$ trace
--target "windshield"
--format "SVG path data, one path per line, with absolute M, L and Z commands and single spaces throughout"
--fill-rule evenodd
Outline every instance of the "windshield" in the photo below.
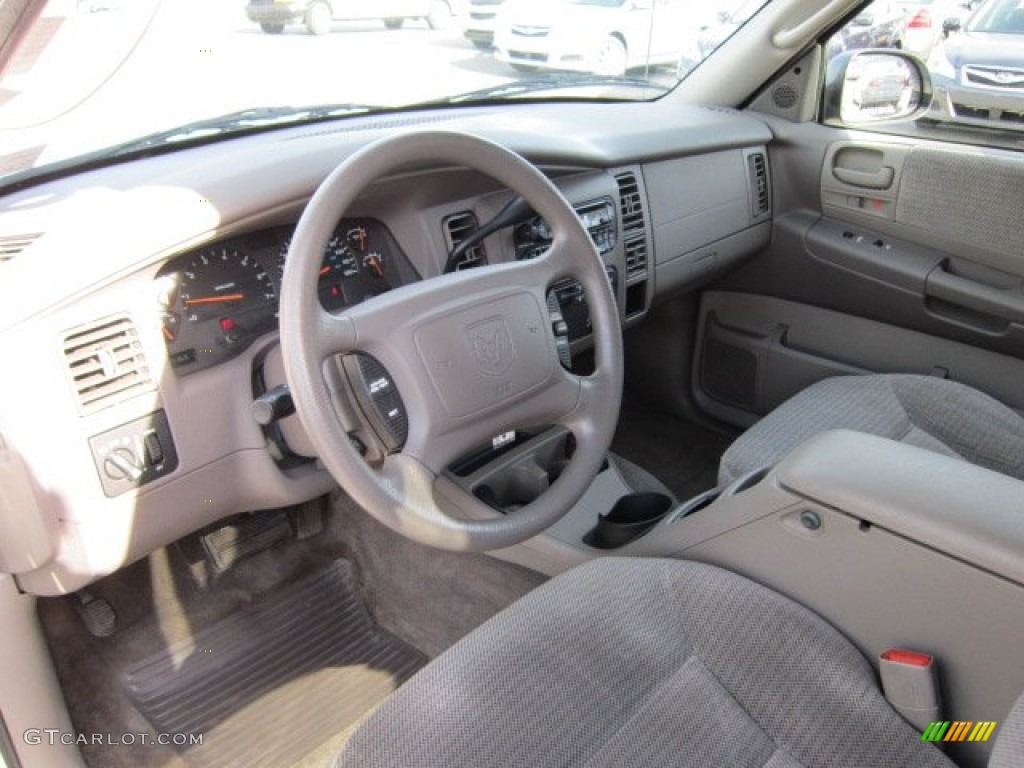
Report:
M 1001 34 L 1024 35 L 1024 0 L 988 0 L 979 10 L 969 24 L 970 31 L 984 33 Z
M 745 0 L 406 0 L 43 0 L 31 3 L 16 32 L 0 49 L 0 183 L 75 162 L 283 124 L 436 104 L 469 104 L 514 99 L 655 100 L 674 87 L 764 3 Z

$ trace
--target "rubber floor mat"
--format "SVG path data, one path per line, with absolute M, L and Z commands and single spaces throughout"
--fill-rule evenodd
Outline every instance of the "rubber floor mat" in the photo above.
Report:
M 422 654 L 376 626 L 358 598 L 350 563 L 340 560 L 312 576 L 270 594 L 266 598 L 196 633 L 192 640 L 175 645 L 136 664 L 124 673 L 123 684 L 134 704 L 159 733 L 202 735 L 202 744 L 178 747 L 185 762 L 201 768 L 234 765 L 279 767 L 293 765 L 342 733 L 426 662 Z

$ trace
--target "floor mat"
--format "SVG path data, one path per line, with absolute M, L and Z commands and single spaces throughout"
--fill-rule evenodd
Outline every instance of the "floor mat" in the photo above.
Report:
M 253 767 L 291 765 L 330 742 L 425 663 L 423 655 L 374 625 L 358 597 L 350 564 L 340 559 L 322 571 L 274 592 L 259 602 L 197 632 L 191 640 L 179 643 L 128 668 L 122 676 L 123 686 L 134 704 L 159 732 L 170 734 L 202 734 L 202 743 L 182 749 L 181 755 L 188 764 L 199 767 L 242 765 Z
M 612 445 L 612 451 L 626 458 L 651 473 L 669 487 L 679 500 L 686 500 L 716 485 L 719 460 L 733 438 L 651 407 L 635 395 L 627 392 L 623 398 L 618 427 Z

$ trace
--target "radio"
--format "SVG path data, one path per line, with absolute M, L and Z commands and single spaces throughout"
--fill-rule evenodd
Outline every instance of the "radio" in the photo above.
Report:
M 610 198 L 602 198 L 575 206 L 577 215 L 590 234 L 592 240 L 602 256 L 612 251 L 617 242 L 616 206 Z M 529 259 L 541 254 L 550 246 L 552 235 L 548 223 L 538 216 L 534 217 L 516 226 L 513 235 L 517 260 Z

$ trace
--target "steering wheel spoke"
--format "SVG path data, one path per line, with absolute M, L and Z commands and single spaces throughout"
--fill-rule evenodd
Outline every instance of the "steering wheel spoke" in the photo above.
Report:
M 579 271 L 580 248 L 584 249 L 588 257 L 594 248 L 588 236 L 587 242 L 580 244 L 574 238 L 556 237 L 543 255 L 537 258 L 536 263 L 548 271 L 554 281 L 567 277 L 574 277 Z
M 354 318 L 350 316 L 333 314 L 321 309 L 316 316 L 315 336 L 319 353 L 322 359 L 335 355 L 347 353 L 355 349 L 359 341 L 359 332 Z

